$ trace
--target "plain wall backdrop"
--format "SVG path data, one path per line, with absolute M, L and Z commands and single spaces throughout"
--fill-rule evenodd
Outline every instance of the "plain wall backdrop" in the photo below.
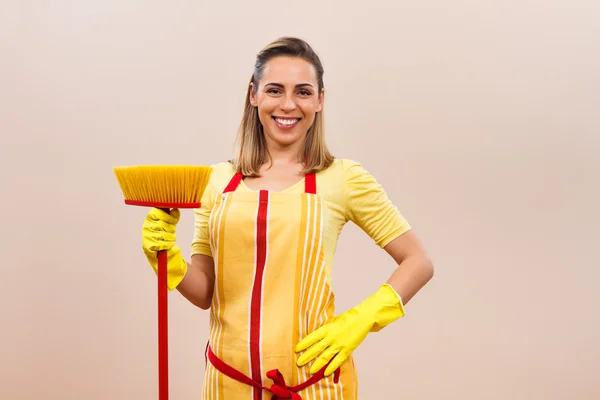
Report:
M 0 7 L 0 175 L 1 183 L 0 398 L 8 400 L 112 400 L 157 399 L 156 278 L 141 249 L 141 227 L 147 209 L 125 206 L 112 169 L 120 165 L 155 164 L 209 164 L 230 158 L 255 54 L 278 36 L 295 35 L 307 39 L 321 56 L 325 67 L 327 138 L 336 156 L 358 160 L 378 179 L 424 241 L 437 267 L 433 281 L 408 304 L 406 317 L 364 341 L 357 351 L 361 399 L 594 400 L 600 396 L 600 319 L 598 311 L 600 195 L 600 3 L 596 0 L 530 1 L 315 1 L 293 2 L 90 0 L 4 1 Z M 170 298 L 170 379 L 172 400 L 191 400 L 200 398 L 209 315 L 173 292 Z M 393 272 L 394 262 L 354 225 L 347 225 L 340 239 L 332 279 L 340 313 L 371 294 Z M 193 233 L 193 212 L 183 210 L 177 240 L 187 258 Z

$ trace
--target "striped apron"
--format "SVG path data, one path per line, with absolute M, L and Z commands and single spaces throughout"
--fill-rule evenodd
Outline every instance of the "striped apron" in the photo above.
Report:
M 334 316 L 334 295 L 327 279 L 323 248 L 323 221 L 324 201 L 316 193 L 316 178 L 314 174 L 305 175 L 305 193 L 272 192 L 264 190 L 248 192 L 235 191 L 243 176 L 239 173 L 234 175 L 223 193 L 217 196 L 209 221 L 210 242 L 215 266 L 215 285 L 210 314 L 210 338 L 206 350 L 207 363 L 202 398 L 206 400 L 266 400 L 273 399 L 316 400 L 353 400 L 357 398 L 357 378 L 352 356 L 331 376 L 323 377 L 324 369 L 312 376 L 309 372 L 310 364 L 298 368 L 296 362 L 299 355 L 294 352 L 294 347 L 298 341 Z

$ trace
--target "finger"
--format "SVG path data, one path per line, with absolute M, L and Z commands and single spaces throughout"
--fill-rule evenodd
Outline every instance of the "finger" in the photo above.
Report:
M 144 242 L 144 247 L 152 251 L 170 250 L 176 243 L 176 239 L 175 235 L 163 232 L 158 233 L 151 233 L 146 236 Z
M 325 337 L 326 330 L 326 326 L 324 326 L 314 331 L 308 335 L 300 341 L 299 341 L 295 347 L 295 352 L 300 352 L 306 349 L 311 346 L 315 343 L 321 340 Z
M 155 230 L 148 228 L 143 228 L 143 240 L 153 242 L 174 242 L 178 239 L 175 233 L 162 230 Z
M 180 210 L 176 208 L 175 208 L 170 211 L 170 215 L 175 219 L 175 224 L 177 224 L 179 222 L 180 218 Z
M 324 376 L 327 377 L 334 373 L 337 369 L 341 367 L 342 365 L 346 360 L 348 356 L 347 352 L 343 350 L 341 350 L 331 361 L 331 362 L 325 371 Z
M 308 348 L 299 358 L 297 363 L 299 367 L 305 365 L 315 358 L 330 346 L 331 341 L 327 339 L 322 339 Z
M 169 224 L 175 225 L 178 223 L 180 214 L 178 209 L 173 209 L 168 213 L 161 209 L 157 208 L 152 208 L 147 215 L 147 219 L 153 221 L 163 221 Z
M 163 232 L 176 233 L 176 225 L 175 225 L 163 220 L 148 220 L 143 224 L 143 229 L 151 231 L 159 232 Z
M 330 346 L 317 358 L 313 364 L 310 369 L 310 374 L 314 374 L 321 370 L 336 354 L 339 350 L 338 346 Z

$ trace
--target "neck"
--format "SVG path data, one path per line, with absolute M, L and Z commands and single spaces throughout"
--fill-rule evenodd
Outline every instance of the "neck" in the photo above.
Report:
M 301 163 L 302 142 L 298 142 L 288 146 L 279 146 L 271 143 L 267 143 L 267 149 L 270 157 L 267 163 L 271 165 L 296 164 Z

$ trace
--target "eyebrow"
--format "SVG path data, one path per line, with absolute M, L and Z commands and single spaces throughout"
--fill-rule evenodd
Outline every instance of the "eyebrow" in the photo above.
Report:
M 314 87 L 312 84 L 308 83 L 300 83 L 295 86 L 296 88 L 305 87 Z M 282 88 L 284 87 L 282 84 L 273 82 L 268 82 L 270 83 L 265 84 L 265 86 L 274 86 Z

